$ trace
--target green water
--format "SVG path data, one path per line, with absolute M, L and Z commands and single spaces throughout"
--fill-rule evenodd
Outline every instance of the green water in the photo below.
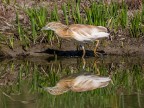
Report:
M 46 59 L 40 58 L 28 58 L 20 60 L 14 59 L 4 59 L 0 61 L 0 108 L 144 108 L 144 58 L 132 57 L 107 56 L 101 58 L 85 58 L 85 67 L 82 58 L 44 58 Z M 109 85 L 103 88 L 99 88 L 91 91 L 81 92 L 77 92 L 69 91 L 63 94 L 59 95 L 52 95 L 43 89 L 43 87 L 54 86 L 61 79 L 65 76 L 73 75 L 73 74 L 86 72 L 93 74 L 98 74 L 98 70 L 101 76 L 107 76 L 111 75 L 113 83 L 109 83 Z

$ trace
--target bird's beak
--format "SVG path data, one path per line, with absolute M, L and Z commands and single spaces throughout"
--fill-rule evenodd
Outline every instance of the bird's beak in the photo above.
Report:
M 49 91 L 50 89 L 50 87 L 45 87 L 43 88 L 45 91 Z
M 46 26 L 41 29 L 42 30 L 50 30 L 50 27 L 46 27 Z

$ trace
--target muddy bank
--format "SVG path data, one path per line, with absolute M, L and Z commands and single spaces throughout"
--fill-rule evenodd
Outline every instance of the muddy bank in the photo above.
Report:
M 79 43 L 73 40 L 72 41 L 62 40 L 60 44 L 59 44 L 56 42 L 55 42 L 51 45 L 50 45 L 47 43 L 40 43 L 33 45 L 31 45 L 31 47 L 27 49 L 25 49 L 19 44 L 14 44 L 14 48 L 13 49 L 9 47 L 6 45 L 1 44 L 0 47 L 0 53 L 1 57 L 22 57 L 41 56 L 45 57 L 44 56 L 48 57 L 56 55 L 58 56 L 77 57 L 82 55 L 82 51 L 81 49 L 77 50 L 77 45 L 82 44 L 85 46 L 86 52 L 86 56 L 89 57 L 94 57 L 93 50 L 95 46 L 95 43 Z M 125 36 L 116 36 L 118 37 L 113 37 L 112 41 L 110 41 L 106 39 L 100 40 L 100 43 L 97 52 L 101 55 L 116 55 L 139 56 L 143 56 L 144 54 L 144 38 L 142 37 L 137 39 L 135 38 L 129 38 Z
M 26 1 L 18 0 L 17 1 L 8 3 L 3 3 L 5 2 L 0 1 L 0 9 L 2 10 L 0 13 L 0 37 L 1 35 L 0 42 L 0 57 L 15 57 L 22 58 L 34 56 L 35 57 L 42 57 L 59 56 L 74 57 L 78 57 L 82 55 L 82 50 L 77 50 L 77 44 L 82 44 L 73 40 L 71 41 L 62 40 L 60 44 L 58 44 L 57 40 L 52 41 L 52 45 L 51 43 L 46 43 L 49 41 L 45 39 L 44 38 L 44 33 L 39 33 L 41 28 L 37 30 L 36 28 L 38 34 L 37 35 L 38 37 L 36 42 L 33 42 L 31 30 L 31 25 L 29 17 L 26 14 L 24 10 L 26 8 L 38 7 L 42 6 L 47 7 L 47 10 L 53 10 L 55 5 L 54 6 L 55 2 L 52 0 L 47 0 L 43 2 L 24 0 Z M 138 38 L 131 38 L 130 33 L 127 32 L 130 30 L 119 30 L 122 28 L 118 28 L 120 29 L 114 32 L 116 33 L 112 33 L 113 40 L 111 41 L 110 41 L 106 39 L 101 40 L 100 44 L 98 48 L 98 53 L 100 56 L 103 55 L 124 55 L 139 56 L 143 56 L 144 54 L 144 40 L 143 33 L 140 33 L 140 37 Z M 128 17 L 132 17 L 134 13 L 138 12 L 142 9 L 140 9 L 142 2 L 141 0 L 135 1 L 137 0 L 125 0 L 126 3 L 129 7 L 129 9 L 133 8 L 127 12 L 128 16 Z M 24 48 L 24 44 L 26 47 L 24 40 L 20 42 L 20 35 L 18 32 L 18 24 L 16 24 L 17 11 L 19 12 L 18 16 L 21 24 L 24 29 L 27 29 L 24 32 L 30 31 L 29 32 L 25 34 L 30 42 L 26 44 L 28 44 L 28 48 Z M 93 50 L 96 44 L 92 43 L 87 43 L 86 45 L 85 43 L 86 55 L 88 57 L 94 57 Z M 67 3 L 66 0 L 59 0 L 55 3 L 57 4 L 58 12 L 59 13 L 61 22 L 65 22 L 64 15 L 61 9 L 61 5 L 64 3 Z M 80 3 L 81 16 L 82 14 L 83 16 L 83 6 L 86 7 L 90 7 L 92 2 L 85 0 Z M 106 4 L 110 4 L 111 0 L 106 0 Z M 73 19 L 70 19 L 69 22 L 73 24 Z M 48 18 L 51 16 L 49 15 L 46 17 Z M 42 42 L 40 40 L 45 40 Z M 97 2 L 100 0 L 96 0 Z M 134 6 L 132 5 L 135 4 Z M 113 29 L 112 32 L 114 31 Z

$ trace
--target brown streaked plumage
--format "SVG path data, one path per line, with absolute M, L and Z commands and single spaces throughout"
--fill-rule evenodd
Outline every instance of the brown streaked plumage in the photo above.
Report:
M 81 24 L 74 24 L 67 26 L 59 22 L 52 22 L 48 23 L 44 28 L 43 26 L 42 30 L 52 30 L 60 37 L 66 39 L 74 39 L 81 42 L 88 41 L 96 41 L 97 43 L 94 50 L 94 54 L 96 55 L 96 51 L 99 43 L 99 39 L 98 41 L 99 38 L 109 37 L 110 33 L 109 35 L 108 30 L 106 27 L 100 26 L 87 25 Z M 86 56 L 85 55 L 85 50 L 84 46 L 82 46 L 83 51 L 83 55 L 82 57 Z
M 92 74 L 83 74 L 79 75 L 75 75 L 64 78 L 59 81 L 56 85 L 57 86 L 51 87 L 47 87 L 44 89 L 50 93 L 50 94 L 55 95 L 59 95 L 64 93 L 70 90 L 74 92 L 81 92 L 93 90 L 98 88 L 102 88 L 107 86 L 111 80 L 111 78 L 109 77 L 102 77 Z

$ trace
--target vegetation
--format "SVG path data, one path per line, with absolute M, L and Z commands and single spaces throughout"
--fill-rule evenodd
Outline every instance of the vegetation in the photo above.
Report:
M 46 42 L 50 42 L 55 39 L 53 32 L 50 31 L 46 32 L 41 31 L 41 29 L 47 22 L 56 21 L 60 21 L 68 25 L 68 24 L 75 23 L 89 24 L 94 25 L 101 25 L 110 28 L 110 30 L 114 31 L 114 34 L 117 33 L 117 30 L 121 30 L 127 34 L 131 37 L 139 38 L 139 37 L 143 36 L 144 26 L 144 20 L 143 22 L 144 16 L 144 6 L 143 4 L 142 9 L 136 10 L 132 10 L 128 9 L 128 7 L 124 2 L 121 4 L 116 3 L 112 3 L 109 5 L 101 3 L 93 2 L 92 1 L 91 5 L 85 6 L 81 5 L 82 0 L 78 0 L 77 2 L 72 1 L 72 2 L 68 0 L 69 1 L 64 3 L 60 6 L 58 6 L 56 2 L 54 3 L 53 4 L 52 9 L 43 6 L 27 8 L 20 8 L 26 15 L 29 19 L 29 25 L 25 25 L 19 20 L 19 16 L 20 16 L 19 10 L 17 10 L 16 15 L 16 22 L 17 26 L 16 27 L 21 45 L 26 47 L 27 49 L 32 43 L 34 44 L 46 41 Z M 15 40 L 15 36 L 12 40 L 12 38 L 8 39 L 10 42 L 9 41 L 9 45 L 12 49 L 13 45 L 13 42 L 11 42 Z M 8 5 L 10 4 L 10 0 L 3 0 L 2 2 Z M 133 11 L 131 16 L 130 13 L 131 11 Z M 62 13 L 58 11 L 61 9 Z
M 10 59 L 0 60 L 1 67 L 0 68 L 0 105 L 4 108 L 8 108 L 13 105 L 15 108 L 26 105 L 32 107 L 33 103 L 39 108 L 56 107 L 66 107 L 73 108 L 77 107 L 81 108 L 88 107 L 95 107 L 95 106 L 104 108 L 111 107 L 115 108 L 131 106 L 126 104 L 130 103 L 124 101 L 130 100 L 132 104 L 132 107 L 142 107 L 144 84 L 144 71 L 143 60 L 139 59 L 138 62 L 134 59 L 132 60 L 128 58 L 127 60 L 122 58 L 118 59 L 118 57 L 111 61 L 115 63 L 113 63 L 104 60 L 106 59 L 104 58 L 100 60 L 96 59 L 98 63 L 95 63 L 94 58 L 87 58 L 91 60 L 86 60 L 86 65 L 84 70 L 83 68 L 83 64 L 80 58 L 74 58 L 66 60 L 62 58 L 60 60 L 55 57 L 43 61 L 42 59 L 37 61 L 37 60 L 34 61 L 28 58 L 30 60 L 18 60 Z M 77 2 L 70 0 L 62 4 L 57 5 L 57 2 L 53 2 L 52 6 L 31 6 L 27 8 L 26 6 L 22 7 L 17 5 L 16 0 L 2 0 L 1 4 L 2 3 L 7 10 L 10 6 L 14 7 L 15 11 L 15 22 L 12 23 L 6 22 L 6 17 L 5 19 L 0 17 L 0 23 L 3 22 L 10 27 L 14 27 L 14 31 L 9 32 L 6 28 L 2 29 L 0 28 L 0 43 L 4 44 L 9 46 L 9 48 L 14 49 L 16 43 L 20 44 L 26 50 L 33 45 L 46 42 L 47 43 L 52 44 L 52 41 L 56 40 L 60 41 L 53 35 L 55 34 L 51 31 L 41 31 L 41 29 L 47 22 L 56 21 L 60 21 L 68 25 L 72 23 L 76 23 L 96 25 L 100 25 L 108 27 L 113 33 L 113 35 L 117 34 L 118 30 L 122 31 L 124 33 L 131 38 L 139 38 L 143 37 L 144 33 L 144 2 L 141 9 L 134 10 L 130 10 L 128 6 L 124 3 L 120 4 L 116 3 L 106 4 L 96 2 L 92 2 L 88 5 L 82 4 L 82 0 L 76 0 Z M 108 76 L 108 72 L 110 72 L 114 85 L 111 82 L 107 87 L 91 91 L 77 93 L 70 91 L 59 96 L 54 96 L 43 90 L 43 87 L 54 86 L 62 77 L 84 72 L 97 74 L 99 69 L 101 76 Z M 29 22 L 22 21 L 21 14 L 25 15 Z M 47 1 L 45 0 L 37 0 L 40 1 Z M 90 1 L 92 0 L 85 0 Z

